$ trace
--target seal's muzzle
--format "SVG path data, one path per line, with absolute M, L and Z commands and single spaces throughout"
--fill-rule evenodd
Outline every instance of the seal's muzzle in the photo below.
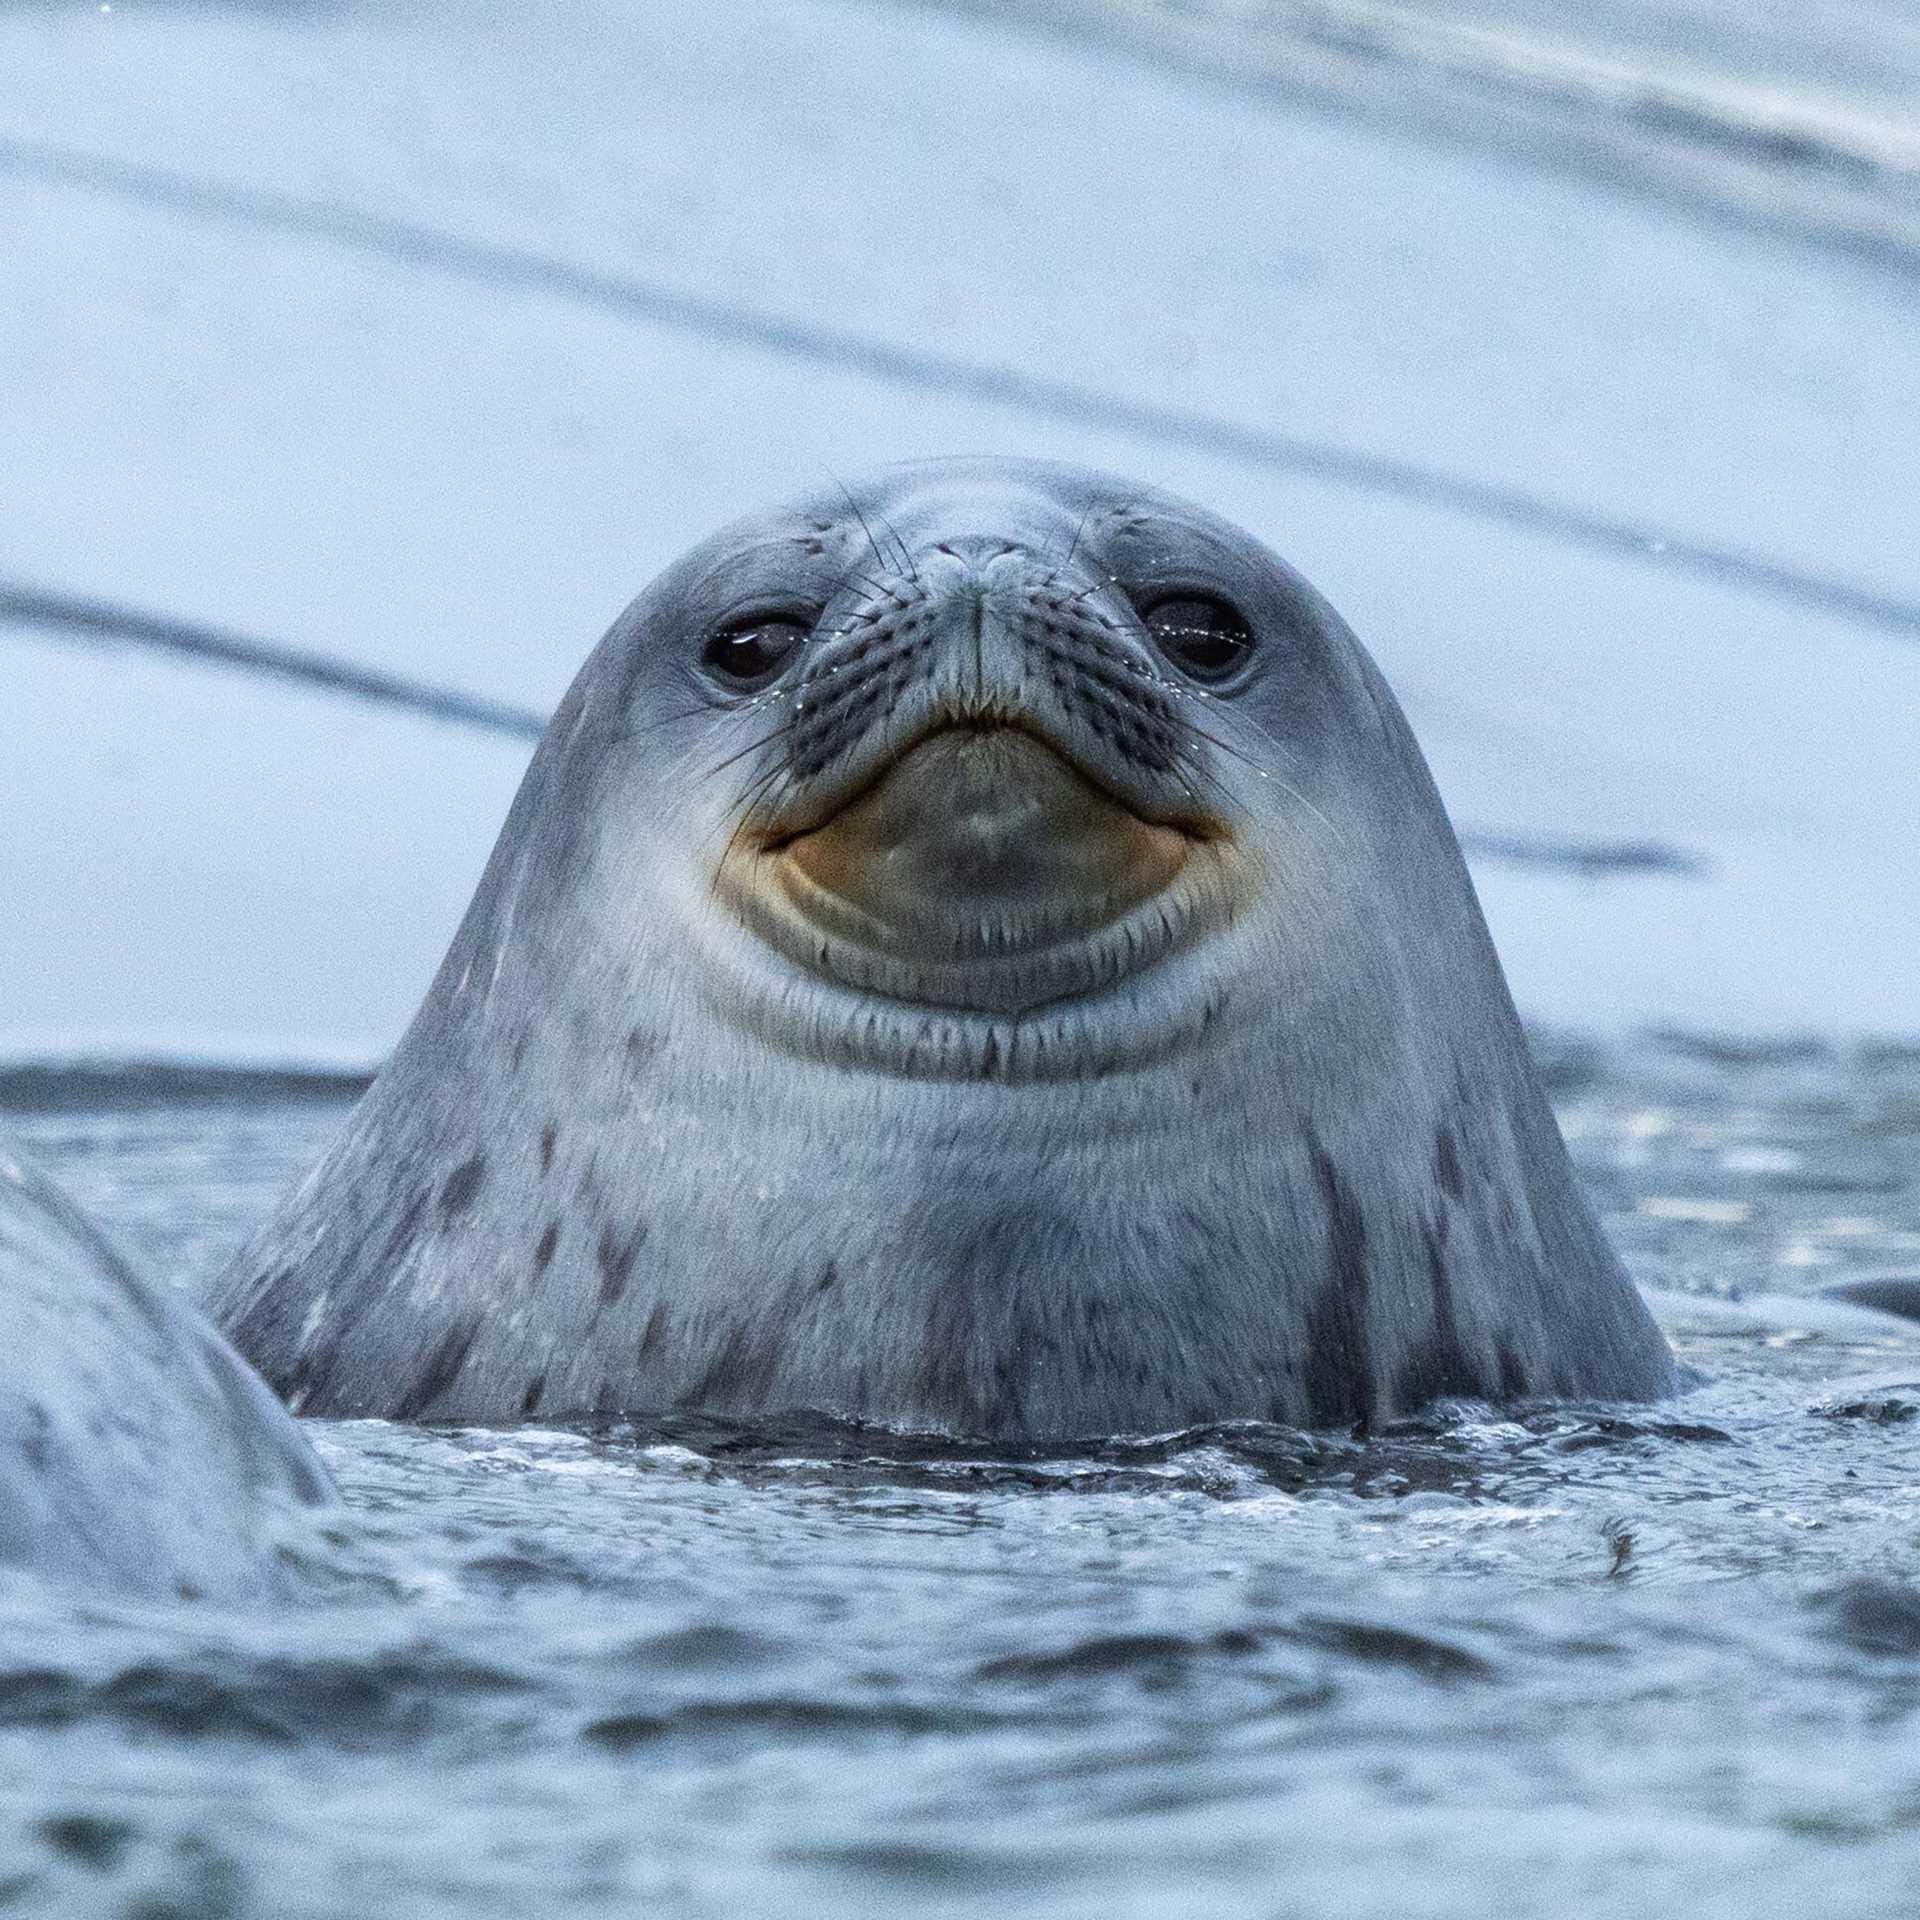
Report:
M 1082 774 L 1047 743 L 1017 728 L 954 727 L 931 734 L 892 764 L 875 784 L 821 826 L 783 847 L 776 876 L 797 908 L 846 937 L 934 963 L 1028 952 L 1093 933 L 1172 885 L 1196 843 L 1185 832 L 1143 820 Z
M 1177 946 L 1218 904 L 1225 825 L 1199 803 L 1204 779 L 1173 688 L 1156 666 L 1136 616 L 1102 589 L 1005 544 L 984 557 L 935 548 L 829 627 L 794 692 L 781 777 L 722 862 L 722 891 L 760 936 L 811 970 L 866 990 L 930 1004 L 1008 1012 L 1104 986 Z

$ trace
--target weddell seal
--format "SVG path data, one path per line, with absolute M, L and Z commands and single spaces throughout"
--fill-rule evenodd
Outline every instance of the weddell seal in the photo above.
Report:
M 239 1346 L 300 1411 L 478 1420 L 691 1407 L 734 1413 L 806 1408 L 1006 1438 L 1160 1431 L 1223 1418 L 1342 1424 L 1447 1395 L 1653 1397 L 1674 1384 L 1669 1352 L 1578 1193 L 1441 803 L 1388 687 L 1340 618 L 1299 576 L 1235 527 L 1169 496 L 1053 465 L 969 460 L 910 465 L 730 527 L 666 571 L 619 620 L 577 677 L 539 747 L 474 902 L 420 1013 L 330 1155 L 221 1281 L 215 1310 Z
M 249 1595 L 272 1589 L 284 1522 L 335 1497 L 328 1476 L 302 1432 L 256 1374 L 182 1296 L 137 1274 L 39 1173 L 0 1140 L 0 1324 L 6 1331 L 0 1366 L 0 1567 L 157 1597 Z

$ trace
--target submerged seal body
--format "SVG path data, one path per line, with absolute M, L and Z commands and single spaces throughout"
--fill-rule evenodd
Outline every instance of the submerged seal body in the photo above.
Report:
M 330 1479 L 303 1434 L 258 1376 L 184 1298 L 139 1276 L 43 1178 L 0 1141 L 0 1321 L 7 1333 L 0 1365 L 0 1567 L 158 1597 L 247 1595 L 271 1588 L 280 1521 L 333 1498 Z
M 1671 1356 L 1577 1191 L 1446 817 L 1397 704 L 1355 638 L 1308 584 L 1241 531 L 1174 498 L 1059 467 L 976 460 L 911 466 L 730 528 L 669 569 L 622 617 L 580 673 L 537 752 L 476 899 L 417 1019 L 328 1158 L 222 1281 L 216 1310 L 241 1346 L 299 1410 L 486 1420 L 613 1410 L 814 1408 L 1006 1437 L 1152 1431 L 1234 1416 L 1330 1425 L 1451 1395 L 1653 1397 L 1673 1384 Z

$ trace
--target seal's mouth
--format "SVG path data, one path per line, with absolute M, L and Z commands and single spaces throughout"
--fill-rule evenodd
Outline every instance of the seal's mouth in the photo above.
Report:
M 941 724 L 917 738 L 823 820 L 735 844 L 721 870 L 722 892 L 755 932 L 788 958 L 840 984 L 920 1004 L 1010 1013 L 1101 989 L 1172 951 L 1223 904 L 1221 829 L 1199 816 L 1149 820 L 1048 740 L 1016 724 Z

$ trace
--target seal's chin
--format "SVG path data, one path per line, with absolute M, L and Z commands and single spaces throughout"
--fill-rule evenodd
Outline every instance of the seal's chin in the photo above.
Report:
M 787 957 L 841 985 L 924 1005 L 1009 1014 L 1101 990 L 1169 953 L 1206 920 L 1222 884 L 1212 839 L 1201 824 L 1144 819 L 1043 739 L 1014 727 L 952 726 L 925 736 L 889 764 L 876 780 L 815 826 L 730 853 L 722 887 L 754 932 Z

